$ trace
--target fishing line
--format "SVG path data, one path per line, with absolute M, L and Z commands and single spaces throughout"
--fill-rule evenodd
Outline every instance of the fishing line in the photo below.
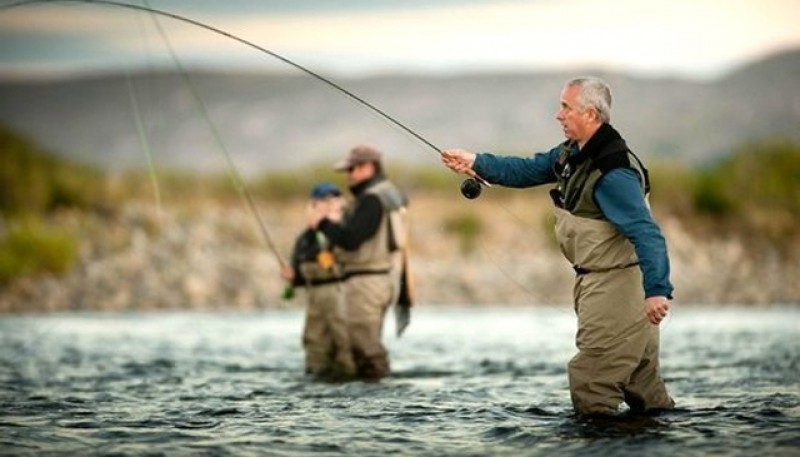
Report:
M 257 210 L 251 195 L 245 186 L 215 125 L 211 120 L 207 109 L 185 69 L 178 59 L 163 30 L 158 22 L 156 16 L 162 16 L 202 28 L 255 49 L 299 70 L 350 98 L 408 134 L 439 154 L 443 154 L 442 150 L 427 139 L 384 111 L 335 82 L 292 60 L 277 53 L 238 36 L 202 22 L 177 14 L 147 6 L 119 2 L 111 0 L 23 0 L 0 8 L 5 9 L 40 3 L 78 3 L 110 6 L 150 13 L 157 25 L 159 31 L 168 46 L 171 55 L 180 73 L 193 95 L 203 116 L 210 127 L 212 135 L 223 152 L 229 174 L 237 190 L 255 216 L 265 240 L 281 265 L 286 266 L 286 262 L 280 254 Z M 469 198 L 476 198 L 480 193 L 480 185 L 474 179 L 468 179 L 462 186 L 463 195 Z M 489 183 L 478 176 L 474 176 L 483 186 L 492 187 Z M 508 208 L 501 204 L 506 211 L 513 214 Z
M 154 114 L 160 111 L 151 105 L 147 116 L 149 121 L 146 125 L 141 95 L 140 85 L 145 85 L 151 100 L 154 92 L 152 78 L 144 81 L 134 81 L 133 75 L 130 70 L 126 70 L 126 78 L 136 123 L 139 142 L 147 160 L 148 172 L 154 192 L 154 198 L 156 203 L 158 220 L 163 220 L 164 213 L 160 187 L 154 157 L 154 148 L 157 142 L 153 141 L 153 126 L 161 123 L 157 120 L 149 119 Z M 142 52 L 146 57 L 152 55 L 152 47 L 146 31 L 146 26 L 143 22 L 140 14 L 134 15 L 139 34 L 142 38 Z M 151 60 L 147 59 L 146 66 L 152 74 L 153 68 Z
M 290 59 L 277 53 L 238 36 L 202 22 L 174 13 L 150 7 L 108 0 L 26 0 L 8 5 L 2 8 L 11 8 L 24 5 L 40 3 L 79 3 L 105 5 L 142 11 L 167 17 L 197 26 L 236 41 L 273 57 L 307 74 L 340 92 L 371 110 L 397 126 L 441 155 L 443 151 L 427 139 L 390 115 L 337 83 Z M 483 185 L 490 186 L 487 182 L 483 181 Z
M 486 249 L 482 247 L 481 252 L 485 258 L 492 264 L 513 284 L 521 290 L 538 301 L 540 306 L 550 308 L 569 315 L 575 315 L 563 306 L 557 304 L 551 293 L 536 293 L 530 288 L 517 279 L 494 259 Z
M 387 113 L 331 80 L 279 54 L 223 30 L 183 16 L 149 7 L 106 0 L 27 0 L 0 7 L 6 9 L 37 3 L 77 3 L 107 5 L 150 13 L 157 28 L 168 48 L 174 62 L 196 102 L 201 113 L 208 124 L 215 141 L 223 153 L 227 166 L 227 171 L 239 195 L 243 198 L 256 220 L 266 243 L 282 267 L 286 267 L 288 263 L 281 254 L 258 211 L 251 194 L 245 185 L 218 130 L 212 121 L 209 113 L 190 77 L 180 62 L 163 29 L 157 19 L 156 15 L 167 17 L 205 29 L 243 44 L 275 58 L 309 75 L 345 95 L 401 129 L 440 155 L 444 152 L 431 142 Z M 152 155 L 144 133 L 144 129 L 132 82 L 128 76 L 128 85 L 139 141 L 147 156 L 148 166 L 153 183 L 158 210 L 161 215 L 161 200 L 152 160 Z M 479 197 L 482 184 L 487 187 L 492 186 L 478 175 L 474 175 L 463 182 L 461 188 L 462 195 L 470 199 Z M 532 297 L 536 297 L 533 291 L 515 279 L 502 268 L 491 257 L 486 256 L 510 281 Z M 563 313 L 568 311 L 549 300 L 545 300 L 545 306 L 557 309 Z M 671 308 L 661 330 L 666 330 L 675 310 Z M 500 205 L 519 222 L 522 220 L 501 203 Z
M 143 10 L 150 12 L 156 28 L 162 38 L 179 73 L 189 90 L 202 116 L 210 130 L 215 142 L 222 152 L 226 163 L 226 170 L 235 188 L 254 216 L 261 231 L 263 237 L 269 248 L 278 260 L 280 266 L 284 268 L 288 266 L 288 262 L 280 252 L 273 239 L 255 204 L 254 200 L 233 161 L 230 153 L 222 138 L 221 134 L 212 119 L 206 105 L 201 98 L 196 86 L 181 62 L 161 24 L 153 13 L 157 11 L 147 7 Z M 97 3 L 91 1 L 87 3 Z
M 137 135 L 140 146 L 146 156 L 150 178 L 153 186 L 158 218 L 162 220 L 162 204 L 159 187 L 151 151 L 150 144 L 146 135 L 145 130 L 134 87 L 130 73 L 126 73 L 126 79 L 130 101 L 136 127 Z

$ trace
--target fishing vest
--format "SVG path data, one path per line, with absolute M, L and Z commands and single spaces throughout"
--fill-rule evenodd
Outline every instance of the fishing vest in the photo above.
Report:
M 648 172 L 641 162 L 628 148 L 623 139 L 617 139 L 609 142 L 590 157 L 579 154 L 571 154 L 571 145 L 565 143 L 561 149 L 561 155 L 553 167 L 558 176 L 557 187 L 550 192 L 556 207 L 554 210 L 556 218 L 555 232 L 561 251 L 579 275 L 594 272 L 599 272 L 631 267 L 639 264 L 633 244 L 610 223 L 599 207 L 594 197 L 595 188 L 603 175 L 614 169 L 627 168 L 637 171 L 643 178 L 641 183 L 646 203 L 650 188 Z
M 591 157 L 583 157 L 579 154 L 572 154 L 572 145 L 568 143 L 561 144 L 560 155 L 554 167 L 558 176 L 557 188 L 550 192 L 556 206 L 564 209 L 576 216 L 597 219 L 606 219 L 594 198 L 594 190 L 600 178 L 611 170 L 618 168 L 628 168 L 633 170 L 643 177 L 642 188 L 646 199 L 650 190 L 649 174 L 647 170 L 635 155 L 628 148 L 624 140 L 617 139 L 611 141 L 596 154 Z
M 332 250 L 332 245 L 323 232 L 317 230 L 314 232 L 315 240 L 318 250 L 315 255 L 300 262 L 299 267 L 301 273 L 306 282 L 306 286 L 316 286 L 340 281 L 343 277 L 343 273 L 341 265 Z
M 339 257 L 343 264 L 346 275 L 369 273 L 388 273 L 396 264 L 396 255 L 407 243 L 407 223 L 406 199 L 403 193 L 388 180 L 383 180 L 365 190 L 365 195 L 374 195 L 378 197 L 382 205 L 383 211 L 382 219 L 374 236 L 362 243 L 356 251 L 340 251 Z

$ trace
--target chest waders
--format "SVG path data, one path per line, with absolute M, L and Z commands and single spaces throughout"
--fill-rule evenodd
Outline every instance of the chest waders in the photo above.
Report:
M 315 231 L 315 239 L 319 251 L 313 260 L 300 262 L 299 268 L 306 281 L 307 306 L 302 340 L 306 356 L 306 372 L 317 377 L 334 380 L 352 378 L 355 374 L 355 366 L 348 332 L 347 319 L 344 297 L 344 288 L 342 267 L 337 261 L 330 249 L 330 242 L 321 231 Z
M 383 208 L 383 214 L 378 228 L 373 237 L 367 240 L 355 251 L 342 251 L 337 254 L 342 262 L 345 278 L 345 294 L 350 340 L 359 378 L 375 380 L 388 376 L 390 369 L 388 353 L 382 343 L 382 334 L 384 318 L 388 307 L 397 300 L 401 258 L 400 249 L 406 241 L 405 236 L 405 197 L 390 181 L 381 181 L 365 190 L 365 194 L 378 196 Z
M 606 172 L 622 167 L 633 169 L 643 178 L 642 191 L 646 196 L 649 191 L 649 180 L 646 169 L 620 138 L 609 142 L 589 154 L 570 154 L 570 147 L 565 144 L 554 168 L 559 177 L 557 187 L 551 191 L 555 207 L 555 232 L 561 251 L 576 271 L 573 295 L 578 324 L 576 339 L 577 353 L 570 361 L 568 367 L 571 398 L 577 412 L 583 414 L 617 414 L 619 405 L 625 401 L 634 412 L 671 408 L 674 403 L 667 393 L 659 371 L 659 330 L 646 319 L 642 278 L 633 244 L 614 227 L 603 214 L 594 198 L 595 187 Z

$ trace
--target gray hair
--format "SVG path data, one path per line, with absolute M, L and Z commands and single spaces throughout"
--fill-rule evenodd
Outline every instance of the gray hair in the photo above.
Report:
M 582 108 L 585 109 L 592 107 L 596 109 L 602 122 L 606 123 L 610 122 L 612 97 L 610 87 L 606 82 L 598 77 L 580 77 L 572 79 L 566 83 L 565 87 L 577 86 L 581 89 L 578 100 Z

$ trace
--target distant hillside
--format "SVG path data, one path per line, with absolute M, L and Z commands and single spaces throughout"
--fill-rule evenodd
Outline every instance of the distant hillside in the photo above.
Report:
M 645 158 L 657 157 L 699 164 L 724 155 L 742 142 L 769 137 L 783 137 L 800 140 L 800 95 L 800 49 L 755 62 L 710 83 L 675 79 L 648 79 L 613 73 L 577 72 L 598 74 L 609 81 L 615 94 L 613 123 L 623 131 L 633 148 Z M 304 163 L 334 160 L 356 143 L 372 143 L 385 150 L 391 161 L 436 163 L 436 154 L 411 136 L 336 91 L 306 75 L 194 73 L 190 77 L 222 141 L 241 170 L 249 174 L 294 167 Z M 420 76 L 388 76 L 335 81 L 401 121 L 439 147 L 461 147 L 505 153 L 539 152 L 562 140 L 554 116 L 562 83 L 576 73 L 482 74 L 442 77 Z M 37 142 L 59 154 L 109 168 L 145 167 L 146 157 L 140 144 L 126 74 L 42 82 L 0 81 L 0 121 L 33 137 Z M 149 146 L 158 166 L 206 171 L 221 170 L 225 162 L 212 132 L 185 81 L 176 73 L 139 73 L 130 77 Z

